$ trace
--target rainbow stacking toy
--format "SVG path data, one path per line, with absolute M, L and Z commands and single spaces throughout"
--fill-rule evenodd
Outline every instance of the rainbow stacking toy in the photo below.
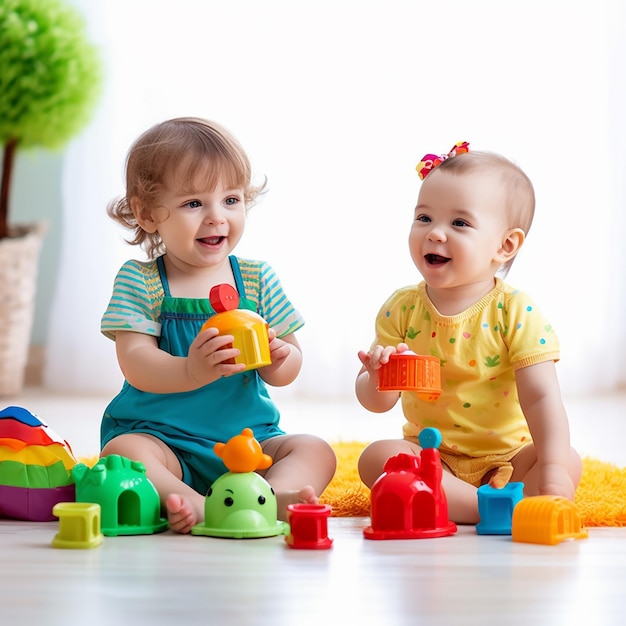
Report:
M 55 504 L 65 501 L 75 501 L 75 486 L 71 471 L 77 461 L 68 443 L 53 432 L 44 422 L 24 408 L 11 406 L 0 411 L 0 518 L 4 517 L 30 521 L 53 521 L 57 518 L 52 511 Z

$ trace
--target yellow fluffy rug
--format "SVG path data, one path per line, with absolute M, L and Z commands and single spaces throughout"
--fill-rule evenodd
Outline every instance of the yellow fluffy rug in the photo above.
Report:
M 591 458 L 584 458 L 582 479 L 577 491 L 576 500 L 583 526 L 588 527 L 626 527 L 626 469 Z M 336 475 L 321 497 L 321 501 L 332 506 L 334 517 L 356 517 L 369 515 L 369 490 L 361 483 L 356 469 L 358 456 L 366 444 L 361 442 L 335 442 L 333 447 L 337 455 L 338 465 Z

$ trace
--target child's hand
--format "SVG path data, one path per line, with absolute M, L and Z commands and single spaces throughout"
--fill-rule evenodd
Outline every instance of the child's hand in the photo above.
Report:
M 376 345 L 370 352 L 358 351 L 358 357 L 362 364 L 361 369 L 357 377 L 355 388 L 357 397 L 362 406 L 373 412 L 381 413 L 390 410 L 396 403 L 401 394 L 378 390 L 378 371 L 382 365 L 386 364 L 392 354 L 404 352 L 409 349 L 407 344 L 399 343 L 397 347 Z
M 193 381 L 202 386 L 213 382 L 222 377 L 226 377 L 245 370 L 245 363 L 236 364 L 233 359 L 241 353 L 238 349 L 231 346 L 234 339 L 232 335 L 220 335 L 217 328 L 209 328 L 198 334 L 190 346 L 186 362 L 188 375 Z
M 380 367 L 388 362 L 389 358 L 392 354 L 404 352 L 409 349 L 407 344 L 401 343 L 395 348 L 391 346 L 384 347 L 380 345 L 376 345 L 370 352 L 362 351 L 358 351 L 358 356 L 361 362 L 370 375 L 370 376 L 374 376 L 377 371 Z
M 262 379 L 267 383 L 273 386 L 283 386 L 291 383 L 297 376 L 300 371 L 302 362 L 302 356 L 300 347 L 298 341 L 293 333 L 286 335 L 282 338 L 277 337 L 276 332 L 273 328 L 269 328 L 268 331 L 271 364 L 263 367 L 259 368 L 258 372 Z
M 291 352 L 290 344 L 277 337 L 276 332 L 273 328 L 268 329 L 270 356 L 272 361 L 271 365 L 266 367 L 277 369 L 289 356 Z
M 575 494 L 575 488 L 568 471 L 566 467 L 556 464 L 547 464 L 538 466 L 539 476 L 539 494 L 544 495 L 561 496 L 573 501 Z

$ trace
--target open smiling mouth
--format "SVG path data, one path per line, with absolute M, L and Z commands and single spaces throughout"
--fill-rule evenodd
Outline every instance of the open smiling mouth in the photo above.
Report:
M 435 254 L 426 254 L 425 257 L 426 262 L 430 265 L 437 266 L 443 265 L 449 261 L 450 261 L 450 258 L 445 257 Z
M 199 238 L 198 241 L 204 244 L 211 245 L 217 245 L 221 243 L 225 240 L 225 236 L 217 236 L 213 237 Z

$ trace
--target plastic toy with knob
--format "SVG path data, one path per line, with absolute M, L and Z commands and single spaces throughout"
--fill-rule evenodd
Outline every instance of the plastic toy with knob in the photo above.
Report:
M 442 468 L 438 449 L 441 442 L 441 434 L 436 428 L 426 428 L 419 434 L 419 441 L 422 448 L 420 455 L 402 454 L 389 458 L 385 464 L 383 473 L 371 487 L 371 526 L 364 529 L 364 537 L 368 539 L 411 539 L 440 537 L 454 534 L 457 530 L 456 524 L 449 520 L 447 501 L 442 485 Z
M 268 330 L 268 324 L 262 317 L 255 312 L 247 309 L 239 309 L 239 295 L 233 286 L 226 284 L 219 284 L 210 289 L 209 300 L 216 313 L 203 324 L 202 331 L 208 328 L 217 328 L 220 335 L 233 335 L 233 347 L 240 350 L 240 354 L 234 359 L 234 363 L 243 363 L 246 367 L 243 371 L 259 368 L 271 364 Z
M 191 528 L 191 534 L 196 535 L 231 538 L 259 538 L 287 534 L 290 525 L 277 519 L 277 502 L 275 494 L 268 482 L 255 471 L 268 468 L 272 462 L 272 458 L 264 453 L 250 428 L 244 428 L 240 434 L 233 437 L 226 443 L 217 443 L 214 448 L 215 453 L 221 458 L 229 471 L 218 478 L 210 487 L 205 498 L 205 520 Z

